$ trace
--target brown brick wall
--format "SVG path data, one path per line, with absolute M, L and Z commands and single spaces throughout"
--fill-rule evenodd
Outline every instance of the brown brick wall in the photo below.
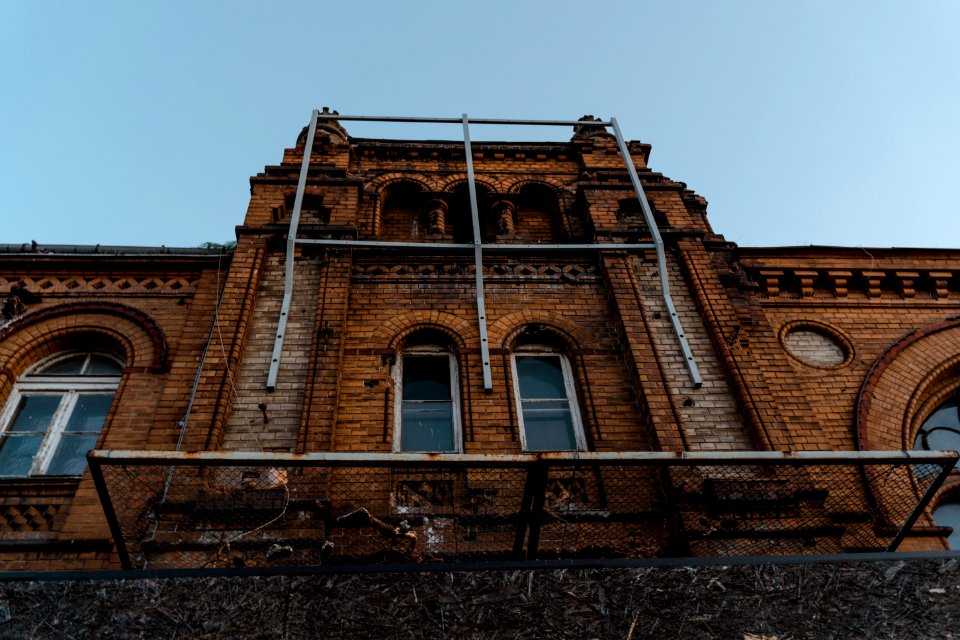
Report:
M 42 301 L 26 305 L 22 315 L 0 329 L 0 402 L 6 400 L 18 376 L 40 359 L 62 350 L 105 349 L 125 358 L 126 368 L 97 446 L 111 449 L 174 448 L 200 354 L 206 341 L 216 297 L 218 266 L 223 278 L 230 269 L 230 257 L 195 258 L 158 255 L 149 259 L 100 256 L 85 259 L 35 256 L 0 256 L 0 283 L 5 291 L 21 282 Z M 101 505 L 88 471 L 81 480 L 31 479 L 0 479 L 0 540 L 0 567 L 6 570 L 97 569 L 118 566 Z
M 295 285 L 276 390 L 265 389 L 282 299 L 286 238 L 304 145 L 302 141 L 251 181 L 251 200 L 233 257 L 0 257 L 0 293 L 20 282 L 43 299 L 0 330 L 0 402 L 6 400 L 19 374 L 44 355 L 85 344 L 113 346 L 129 361 L 98 447 L 112 449 L 172 449 L 179 438 L 202 356 L 203 365 L 181 447 L 186 450 L 387 452 L 393 450 L 395 361 L 405 338 L 418 329 L 434 329 L 449 337 L 456 356 L 465 453 L 519 453 L 521 446 L 510 360 L 514 340 L 525 329 L 539 329 L 556 338 L 570 362 L 589 450 L 598 451 L 840 450 L 910 448 L 919 421 L 960 387 L 960 330 L 951 319 L 960 312 L 960 273 L 955 252 L 819 249 L 741 250 L 713 234 L 705 217 L 706 202 L 683 185 L 647 169 L 648 146 L 631 142 L 635 162 L 667 244 L 668 275 L 673 297 L 704 383 L 694 387 L 662 299 L 654 253 L 616 250 L 548 253 L 486 252 L 483 263 L 493 390 L 483 390 L 473 256 L 444 251 L 306 247 L 297 251 Z M 337 126 L 322 126 L 312 153 L 300 237 L 400 241 L 469 242 L 463 149 L 455 143 L 412 143 L 347 139 Z M 504 243 L 648 242 L 650 238 L 613 139 L 601 135 L 566 143 L 475 143 L 474 156 L 485 240 Z M 98 495 L 89 474 L 69 486 L 0 480 L 0 560 L 6 568 L 96 568 L 116 565 Z M 444 210 L 446 230 L 430 233 L 432 206 Z M 936 531 L 913 548 L 941 544 Z M 86 544 L 81 552 L 63 551 L 72 542 Z

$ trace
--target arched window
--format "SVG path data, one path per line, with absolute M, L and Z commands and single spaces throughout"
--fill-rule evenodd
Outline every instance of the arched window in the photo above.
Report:
M 932 512 L 932 516 L 936 525 L 944 527 L 952 527 L 953 531 L 947 538 L 947 542 L 950 548 L 954 550 L 960 549 L 960 502 L 954 501 L 947 501 L 939 504 Z
M 18 379 L 0 417 L 0 477 L 53 476 L 77 476 L 82 474 L 86 466 L 85 454 L 94 447 L 119 384 L 123 365 L 111 355 L 91 352 L 71 352 L 56 355 L 38 364 Z
M 444 339 L 427 330 L 409 337 L 397 360 L 394 371 L 395 395 L 395 407 L 394 450 L 400 452 L 462 452 L 462 438 L 460 425 L 459 388 L 457 377 L 457 362 L 453 352 Z
M 514 390 L 519 419 L 521 440 L 524 451 L 575 451 L 588 449 L 576 396 L 572 372 L 568 359 L 561 352 L 550 346 L 538 344 L 526 344 L 517 348 L 512 355 Z
M 921 450 L 960 450 L 960 396 L 956 396 L 943 404 L 924 421 L 919 430 L 914 445 L 914 449 Z

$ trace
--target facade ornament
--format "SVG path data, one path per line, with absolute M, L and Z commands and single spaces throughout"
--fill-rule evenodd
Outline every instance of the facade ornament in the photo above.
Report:
M 514 236 L 516 232 L 516 205 L 509 200 L 499 200 L 493 204 L 491 209 L 494 215 L 494 219 L 496 222 L 498 236 Z
M 427 229 L 427 234 L 431 236 L 442 236 L 446 234 L 446 214 L 448 210 L 448 205 L 443 199 L 431 199 L 424 205 L 424 209 Z
M 606 127 L 598 125 L 574 125 L 574 133 L 571 140 L 585 140 L 601 138 L 608 138 L 613 136 L 606 129 Z M 596 117 L 592 115 L 585 115 L 577 120 L 583 122 L 602 122 L 601 118 Z

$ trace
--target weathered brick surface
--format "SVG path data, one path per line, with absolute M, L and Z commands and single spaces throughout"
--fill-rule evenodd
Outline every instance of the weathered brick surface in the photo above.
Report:
M 737 412 L 734 398 L 717 356 L 711 344 L 704 321 L 674 259 L 668 261 L 669 278 L 672 297 L 703 381 L 701 389 L 694 389 L 662 297 L 655 259 L 642 260 L 635 258 L 630 262 L 639 282 L 644 305 L 650 318 L 649 331 L 664 363 L 669 389 L 685 430 L 689 449 L 702 451 L 751 450 L 751 440 Z
M 273 253 L 264 264 L 263 283 L 251 316 L 245 348 L 236 377 L 235 393 L 223 443 L 225 449 L 253 451 L 294 451 L 297 445 L 301 414 L 303 410 L 307 370 L 314 341 L 314 319 L 318 283 L 320 275 L 319 262 L 315 256 L 298 259 L 296 269 L 297 276 L 284 339 L 282 359 L 275 392 L 267 393 L 266 385 L 283 295 L 284 260 L 281 254 Z
M 22 283 L 43 300 L 30 303 L 0 330 L 0 402 L 6 401 L 19 375 L 39 359 L 67 348 L 111 349 L 126 359 L 125 375 L 97 447 L 108 449 L 174 449 L 186 450 L 387 452 L 394 450 L 395 363 L 406 338 L 422 328 L 442 332 L 455 351 L 465 453 L 519 453 L 521 445 L 510 358 L 518 336 L 528 329 L 555 342 L 569 359 L 588 447 L 592 451 L 674 451 L 910 449 L 921 421 L 960 388 L 960 269 L 957 252 L 839 249 L 740 249 L 714 234 L 706 218 L 706 200 L 647 167 L 649 145 L 628 145 L 667 247 L 668 280 L 704 384 L 693 386 L 662 298 L 654 253 L 622 250 L 526 252 L 485 250 L 483 269 L 493 389 L 484 391 L 472 251 L 302 247 L 297 250 L 295 284 L 276 390 L 265 388 L 282 300 L 286 241 L 306 139 L 304 133 L 282 160 L 251 179 L 251 201 L 232 256 L 0 256 L 0 293 Z M 349 139 L 338 124 L 320 125 L 302 204 L 299 237 L 469 244 L 473 241 L 462 144 Z M 613 138 L 580 134 L 570 143 L 475 143 L 473 149 L 483 242 L 504 244 L 649 242 L 651 237 Z M 118 565 L 90 474 L 59 486 L 19 480 L 0 487 L 0 560 L 6 568 L 98 568 Z M 911 549 L 943 546 L 936 529 L 907 542 Z M 960 480 L 953 479 L 942 494 L 960 490 Z M 63 551 L 76 542 L 83 551 Z
M 223 276 L 229 271 L 230 256 L 152 256 L 148 258 L 103 255 L 80 258 L 73 256 L 14 255 L 0 257 L 0 279 L 12 286 L 21 283 L 42 300 L 27 304 L 21 314 L 0 329 L 0 401 L 5 402 L 18 376 L 40 359 L 62 350 L 106 350 L 124 359 L 126 368 L 98 444 L 99 449 L 174 449 L 202 349 L 206 342 L 217 293 L 217 271 Z M 118 566 L 111 548 L 111 538 L 96 490 L 88 473 L 79 481 L 0 480 L 0 505 L 5 505 L 9 530 L 0 534 L 0 567 L 9 570 L 37 570 L 59 568 L 96 569 Z

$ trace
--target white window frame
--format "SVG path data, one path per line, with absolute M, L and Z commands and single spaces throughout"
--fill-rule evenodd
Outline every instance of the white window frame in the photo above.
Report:
M 80 395 L 104 394 L 109 393 L 115 396 L 122 376 L 77 374 L 69 375 L 43 375 L 36 372 L 63 360 L 85 354 L 87 358 L 81 368 L 81 372 L 89 366 L 92 356 L 108 357 L 122 367 L 122 363 L 111 354 L 95 352 L 67 352 L 55 355 L 36 364 L 18 379 L 0 414 L 0 437 L 5 437 L 17 414 L 23 397 L 59 395 L 63 396 L 53 415 L 27 475 L 6 475 L 0 468 L 0 478 L 44 477 L 48 475 L 47 471 Z
M 531 451 L 528 446 L 523 414 L 523 401 L 520 390 L 520 382 L 517 369 L 516 357 L 558 357 L 560 361 L 562 374 L 573 427 L 576 448 L 570 451 L 587 451 L 587 444 L 577 397 L 571 366 L 566 356 L 557 350 L 545 345 L 526 345 L 511 352 L 511 369 L 513 380 L 514 399 L 518 421 L 522 450 L 529 453 L 543 452 L 544 450 Z
M 394 391 L 394 410 L 393 453 L 463 453 L 463 443 L 460 410 L 460 397 L 458 379 L 457 361 L 456 357 L 449 349 L 434 345 L 419 345 L 402 350 L 398 356 L 392 372 Z M 402 449 L 403 363 L 405 355 L 421 357 L 447 357 L 449 361 L 450 385 L 452 409 L 453 449 L 449 451 L 411 451 Z

